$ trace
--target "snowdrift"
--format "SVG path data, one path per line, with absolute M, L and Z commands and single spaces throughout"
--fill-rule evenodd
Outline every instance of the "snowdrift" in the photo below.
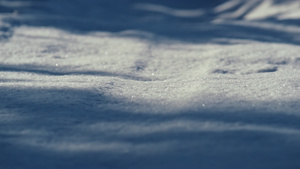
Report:
M 296 0 L 217 0 L 213 1 L 129 0 L 37 0 L 2 0 L 0 6 L 0 168 L 7 169 L 28 168 L 84 168 L 88 169 L 105 168 L 190 168 L 218 169 L 223 168 L 266 169 L 281 168 L 298 169 L 300 165 L 300 70 L 300 2 Z

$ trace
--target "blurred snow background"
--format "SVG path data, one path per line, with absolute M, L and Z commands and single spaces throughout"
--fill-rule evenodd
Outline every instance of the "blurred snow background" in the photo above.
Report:
M 0 0 L 0 169 L 35 168 L 158 168 L 200 168 L 213 169 L 220 168 L 271 169 L 275 168 L 298 169 L 300 152 L 300 47 L 300 0 L 216 0 L 212 1 L 192 0 L 182 1 L 174 0 Z

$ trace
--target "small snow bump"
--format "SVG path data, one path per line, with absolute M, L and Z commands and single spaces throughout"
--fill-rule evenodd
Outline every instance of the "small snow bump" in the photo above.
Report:
M 231 74 L 234 73 L 228 70 L 218 69 L 216 69 L 212 71 L 212 73 L 217 74 Z
M 261 69 L 256 72 L 258 73 L 268 73 L 275 72 L 279 69 L 276 67 L 270 67 L 272 68 Z
M 276 60 L 274 61 L 269 61 L 269 64 L 278 65 L 285 65 L 289 63 L 289 60 Z

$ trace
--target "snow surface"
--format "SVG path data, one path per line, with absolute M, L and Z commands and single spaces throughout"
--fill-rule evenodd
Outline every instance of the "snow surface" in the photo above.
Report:
M 300 169 L 300 163 L 300 11 L 300 0 L 220 0 L 210 1 L 138 0 L 0 0 L 0 169 L 63 169 L 67 168 L 78 169 L 122 169 L 183 169 L 231 169 L 235 168 L 252 169 Z

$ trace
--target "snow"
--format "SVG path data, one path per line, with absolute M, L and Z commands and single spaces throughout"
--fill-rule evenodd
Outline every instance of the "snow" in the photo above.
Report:
M 18 0 L 1 0 L 0 5 L 0 169 L 75 168 L 95 169 L 100 168 L 154 168 L 159 169 L 174 168 L 203 168 L 210 169 L 225 168 L 266 169 L 281 168 L 298 169 L 300 165 L 300 51 L 299 0 L 218 0 L 207 2 L 192 0 L 187 1 L 155 0 L 75 0 L 71 2 L 66 0 L 46 0 L 42 1 Z

